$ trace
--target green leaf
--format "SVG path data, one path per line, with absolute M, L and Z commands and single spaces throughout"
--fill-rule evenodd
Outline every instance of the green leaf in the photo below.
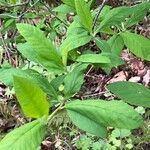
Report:
M 87 3 L 83 0 L 75 0 L 75 5 L 77 13 L 83 26 L 91 33 L 92 31 L 92 26 L 93 22 L 92 17 L 90 10 L 90 8 Z
M 130 106 L 127 104 L 121 101 L 113 101 L 93 100 L 89 100 L 81 101 L 77 100 L 66 104 L 65 109 L 66 107 L 69 116 L 74 123 L 80 128 L 81 125 L 81 129 L 82 127 L 84 131 L 87 128 L 84 129 L 84 126 L 88 125 L 88 120 L 89 120 L 102 127 L 111 127 L 127 129 L 134 129 L 140 127 L 143 123 L 142 117 Z M 82 122 L 82 118 L 86 118 L 86 124 L 83 124 Z M 77 115 L 81 117 L 79 117 L 75 119 L 74 116 Z
M 105 126 L 99 124 L 95 121 L 93 120 L 95 119 L 92 119 L 77 112 L 73 111 L 69 109 L 68 105 L 66 105 L 67 111 L 68 114 L 74 124 L 82 130 L 83 130 L 94 135 L 102 137 L 107 137 L 107 131 L 106 127 L 103 127 Z
M 139 22 L 140 21 L 142 21 L 144 17 L 145 17 L 147 13 L 150 8 L 150 2 L 146 2 L 139 4 L 132 7 L 131 10 L 131 16 L 127 21 L 126 26 L 129 27 Z
M 54 86 L 49 83 L 48 80 L 37 72 L 33 70 L 27 69 L 28 70 L 24 70 L 13 68 L 6 68 L 4 69 L 0 69 L 0 81 L 6 85 L 9 86 L 11 86 L 12 88 L 13 84 L 13 76 L 18 76 L 24 78 L 30 79 L 34 82 L 39 85 L 41 89 L 49 95 L 55 98 L 56 99 L 58 95 L 57 96 L 57 91 L 56 91 Z
M 1 82 L 8 86 L 13 86 L 13 75 L 23 76 L 27 76 L 27 74 L 28 70 L 27 72 L 20 69 L 12 68 L 2 68 L 4 69 L 0 69 L 0 82 Z
M 80 56 L 79 56 L 77 60 L 78 62 L 93 63 L 97 64 L 102 63 L 110 63 L 110 61 L 109 57 L 105 56 L 101 54 L 84 54 Z
M 75 8 L 75 2 L 74 1 L 76 0 L 62 0 L 63 2 L 63 3 L 67 4 L 67 5 L 72 7 Z
M 101 30 L 106 27 L 114 25 L 120 25 L 122 21 L 123 22 L 124 22 L 127 16 L 128 17 L 130 13 L 130 8 L 126 7 L 118 7 L 116 8 L 115 8 L 109 11 L 108 12 L 104 17 L 101 23 L 100 24 L 100 25 L 97 30 L 99 30 L 97 31 Z
M 125 103 L 120 101 L 110 101 L 94 100 L 90 100 L 82 101 L 76 100 L 65 105 L 65 107 L 69 116 L 75 125 L 76 125 L 83 130 L 84 130 L 88 132 L 102 137 L 106 136 L 106 127 L 111 127 L 127 129 L 134 129 L 140 127 L 143 123 L 142 117 L 135 111 L 132 107 Z M 100 130 L 97 130 L 99 126 Z
M 141 106 L 148 107 L 150 108 L 150 90 L 146 88 L 142 85 L 136 83 L 128 82 L 117 82 L 113 83 L 107 86 L 108 89 L 117 96 L 123 100 L 129 103 L 137 106 Z
M 98 39 L 100 38 L 95 38 L 95 42 L 97 47 L 102 51 L 105 52 L 109 52 L 107 53 L 111 52 L 111 49 L 108 43 L 104 40 Z
M 119 35 L 113 35 L 108 41 L 109 46 L 111 47 L 111 51 L 112 53 L 117 55 L 118 56 L 122 55 L 121 54 L 121 52 L 124 46 L 124 42 L 121 36 Z
M 74 19 L 74 20 L 70 25 L 67 30 L 67 36 L 66 34 L 67 38 L 69 36 L 76 36 L 74 35 L 78 36 L 79 34 L 82 35 L 88 35 L 88 31 L 84 29 L 80 23 L 80 20 L 78 16 L 77 15 Z
M 53 45 L 52 42 L 45 37 L 42 31 L 36 27 L 33 26 L 28 24 L 24 24 L 20 23 L 21 24 L 17 24 L 17 28 L 21 34 L 25 39 L 29 45 L 22 45 L 19 47 L 20 51 L 23 51 L 26 56 L 28 56 L 31 55 L 30 57 L 28 58 L 32 61 L 34 59 L 35 59 L 50 71 L 63 72 L 64 69 L 61 57 L 56 50 Z M 32 55 L 31 54 L 31 50 L 32 51 Z M 33 57 L 33 59 L 31 59 L 31 58 Z M 30 46 L 31 48 L 28 47 Z
M 65 85 L 64 89 L 64 93 L 66 97 L 70 97 L 72 96 L 80 90 L 82 83 L 83 85 L 84 77 L 84 72 L 87 67 L 87 64 L 77 64 L 73 70 L 74 71 L 72 71 L 69 73 L 67 75 L 64 80 L 64 87 Z
M 111 53 L 102 53 L 102 55 L 109 58 L 110 59 L 110 63 L 100 64 L 100 65 L 107 74 L 109 74 L 112 68 L 114 67 L 118 67 L 120 65 L 124 64 L 124 61 L 120 58 L 122 57 L 115 55 L 117 54 Z
M 53 11 L 60 13 L 62 13 L 66 14 L 72 12 L 76 11 L 75 10 L 75 9 L 65 4 L 62 4 L 58 6 L 53 9 Z
M 125 44 L 130 51 L 137 56 L 143 59 L 150 61 L 150 40 L 140 35 L 138 35 L 134 33 L 127 32 L 123 32 L 122 34 L 121 32 L 121 35 L 123 39 Z
M 35 84 L 32 80 L 20 77 L 14 76 L 14 86 L 17 98 L 25 115 L 28 117 L 37 118 L 39 118 L 45 115 L 48 115 L 49 111 L 49 103 L 47 102 L 46 95 L 39 87 L 37 84 Z
M 36 120 L 34 121 L 26 124 L 18 128 L 17 128 L 13 131 L 9 133 L 4 137 L 0 143 L 0 150 L 37 150 L 41 143 L 45 135 L 46 127 L 45 123 L 44 125 L 40 120 Z
M 66 49 L 69 51 L 75 49 L 88 43 L 92 38 L 92 37 L 86 34 L 79 34 L 77 35 L 76 33 L 75 35 L 71 35 L 69 36 L 65 39 L 60 47 L 61 50 Z
M 66 38 L 60 47 L 62 54 L 63 62 L 65 66 L 67 62 L 68 52 L 70 51 L 86 44 L 90 41 L 92 37 L 88 35 L 83 34 L 75 35 L 77 34 L 69 36 L 67 37 L 69 38 Z

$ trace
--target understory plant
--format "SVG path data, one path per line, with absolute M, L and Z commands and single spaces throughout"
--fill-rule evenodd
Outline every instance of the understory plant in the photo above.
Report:
M 93 10 L 93 1 L 86 2 L 83 0 L 63 0 L 63 4 L 53 9 L 53 11 L 57 13 L 65 13 L 73 12 L 75 14 L 74 20 L 67 29 L 66 37 L 60 46 L 54 46 L 53 42 L 48 38 L 44 34 L 39 28 L 32 25 L 21 23 L 17 23 L 16 26 L 21 36 L 18 36 L 17 43 L 17 50 L 29 61 L 28 66 L 20 66 L 20 68 L 9 68 L 3 67 L 0 71 L 0 80 L 6 85 L 14 88 L 17 99 L 25 116 L 32 119 L 32 121 L 27 123 L 7 134 L 0 143 L 0 150 L 8 149 L 13 150 L 35 150 L 39 148 L 41 143 L 45 136 L 48 128 L 51 128 L 51 123 L 56 116 L 61 115 L 60 111 L 66 113 L 70 119 L 78 128 L 91 134 L 103 138 L 107 138 L 109 129 L 111 128 L 126 129 L 132 130 L 143 126 L 143 117 L 133 108 L 136 106 L 150 107 L 150 90 L 140 84 L 128 82 L 120 82 L 112 83 L 106 87 L 121 100 L 116 100 L 108 101 L 100 99 L 92 99 L 80 100 L 75 98 L 75 95 L 79 92 L 84 80 L 84 75 L 89 65 L 102 68 L 108 75 L 112 68 L 120 65 L 124 63 L 120 56 L 122 49 L 126 46 L 129 50 L 131 52 L 141 59 L 149 61 L 150 59 L 150 40 L 140 35 L 131 32 L 129 28 L 136 24 L 144 18 L 149 10 L 150 6 L 150 2 L 143 3 L 130 7 L 122 7 L 112 8 L 109 6 L 102 4 L 98 10 Z M 46 75 L 41 74 L 30 67 L 34 63 L 48 73 L 53 73 L 54 75 L 53 79 L 49 80 Z M 80 51 L 79 47 L 83 46 L 92 42 L 96 44 L 98 51 L 94 52 L 89 49 L 84 49 Z M 102 37 L 103 33 L 109 35 L 109 39 Z

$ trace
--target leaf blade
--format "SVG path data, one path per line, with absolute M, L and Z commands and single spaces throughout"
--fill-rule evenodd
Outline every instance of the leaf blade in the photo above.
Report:
M 46 115 L 47 117 L 49 110 L 49 105 L 46 99 L 46 94 L 40 89 L 38 85 L 33 82 L 33 81 L 28 79 L 15 76 L 14 77 L 14 86 L 17 98 L 21 106 L 24 113 L 27 117 L 38 118 L 39 118 Z
M 125 103 L 120 101 L 110 101 L 94 100 L 90 100 L 82 101 L 76 100 L 65 105 L 65 107 L 67 110 L 68 111 L 72 110 L 75 114 L 77 113 L 89 119 L 94 121 L 99 125 L 103 127 L 111 127 L 127 129 L 134 129 L 140 127 L 143 123 L 142 117 L 135 111 L 132 107 Z M 80 122 L 78 125 L 79 129 L 81 124 L 81 128 L 87 131 L 82 124 L 82 120 L 80 120 Z M 74 120 L 72 117 L 71 120 Z M 131 115 L 132 113 L 132 117 Z
M 83 0 L 75 0 L 75 5 L 77 13 L 80 18 L 82 24 L 91 34 L 92 30 L 92 22 L 93 24 L 92 16 L 90 10 L 90 8 L 87 3 Z
M 26 150 L 28 149 L 33 150 L 37 149 L 40 145 L 45 135 L 46 127 L 45 125 L 38 120 L 36 120 L 34 121 L 26 124 L 22 126 L 7 134 L 4 138 L 0 143 L 0 149 L 15 150 Z M 32 138 L 32 143 L 31 141 Z
M 107 86 L 108 89 L 120 98 L 125 101 L 129 103 L 137 106 L 141 106 L 148 107 L 150 108 L 150 90 L 139 84 L 130 82 L 115 82 L 117 83 L 113 83 Z
M 123 32 L 122 34 L 121 32 L 121 35 L 123 39 L 125 44 L 130 51 L 137 56 L 141 58 L 149 61 L 150 59 L 150 40 L 140 35 L 138 35 L 134 33 L 127 32 Z
M 59 69 L 62 71 L 62 69 L 64 69 L 61 57 L 57 51 L 56 50 L 51 41 L 49 40 L 45 37 L 43 32 L 39 29 L 38 28 L 28 24 L 19 23 L 18 25 L 17 23 L 17 28 L 21 34 L 25 39 L 29 45 L 33 49 L 32 52 L 36 55 L 37 55 L 38 62 L 42 63 L 43 64 L 41 65 L 46 64 L 48 65 L 44 65 L 47 69 L 52 70 L 50 69 L 54 66 L 57 66 L 58 69 L 55 71 L 59 71 Z M 49 66 L 48 63 L 48 62 L 50 62 Z M 27 49 L 28 48 L 24 49 L 27 50 Z M 46 61 L 45 62 L 45 63 L 42 62 Z M 31 57 L 30 55 L 30 57 L 29 60 Z M 35 57 L 34 58 L 35 60 Z

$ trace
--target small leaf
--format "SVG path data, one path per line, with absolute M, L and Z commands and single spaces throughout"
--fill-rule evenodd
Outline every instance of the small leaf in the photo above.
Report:
M 97 47 L 103 52 L 107 52 L 110 53 L 111 51 L 111 49 L 108 43 L 104 40 L 98 39 L 100 38 L 95 38 L 95 42 Z
M 98 64 L 97 63 L 99 64 L 100 63 L 110 63 L 110 61 L 109 57 L 105 56 L 101 54 L 84 54 L 80 56 L 77 58 L 78 63 L 79 62 L 92 63 Z
M 80 20 L 78 16 L 77 15 L 74 19 L 74 20 L 70 25 L 67 30 L 67 36 L 66 34 L 67 38 L 69 36 L 76 36 L 74 35 L 78 36 L 79 34 L 82 35 L 88 35 L 88 31 L 84 29 L 80 23 Z
M 30 56 L 29 59 L 30 59 L 33 57 L 40 63 L 45 67 L 50 70 L 54 71 L 56 68 L 56 72 L 62 72 L 63 68 L 64 69 L 61 57 L 57 51 L 56 50 L 51 41 L 49 40 L 45 37 L 43 32 L 39 29 L 38 28 L 28 24 L 24 24 L 20 23 L 21 24 L 17 24 L 17 28 L 21 34 L 25 39 L 29 45 L 20 45 L 20 52 L 22 48 L 22 50 L 26 56 Z M 30 51 L 30 50 L 32 51 L 32 56 Z M 30 47 L 32 48 L 29 48 Z
M 122 55 L 121 54 L 121 52 L 124 46 L 124 42 L 121 36 L 119 35 L 113 35 L 108 41 L 109 46 L 111 47 L 111 51 L 112 53 L 117 55 L 118 56 Z
M 45 135 L 46 127 L 45 123 L 44 125 L 40 120 L 36 120 L 34 121 L 26 124 L 18 128 L 17 128 L 13 131 L 9 133 L 4 137 L 0 143 L 0 150 L 37 150 L 37 149 L 40 145 Z
M 72 12 L 76 11 L 75 10 L 75 9 L 65 4 L 62 4 L 58 6 L 53 9 L 53 11 L 60 13 L 66 14 Z
M 107 86 L 108 89 L 117 96 L 123 100 L 129 103 L 137 106 L 141 106 L 148 107 L 150 108 L 150 90 L 146 88 L 142 85 L 136 83 L 128 82 L 117 82 L 113 83 Z
M 92 31 L 92 25 L 93 21 L 92 20 L 92 16 L 90 10 L 90 8 L 87 3 L 83 0 L 75 0 L 75 5 L 77 13 L 83 26 L 91 33 Z
M 69 38 L 66 38 L 60 47 L 62 54 L 63 62 L 65 66 L 67 61 L 68 52 L 74 49 L 84 45 L 88 43 L 91 39 L 92 37 L 88 35 L 83 34 L 75 35 L 77 34 L 69 36 L 67 37 Z
M 132 107 L 125 103 L 120 101 L 109 101 L 95 100 L 91 100 L 81 101 L 77 100 L 66 104 L 66 106 L 65 107 L 69 116 L 75 125 L 76 125 L 80 128 L 90 133 L 104 137 L 105 135 L 106 137 L 106 127 L 111 127 L 127 129 L 134 129 L 140 127 L 143 123 L 142 117 L 135 111 Z M 98 130 L 96 129 L 101 128 Z
M 14 86 L 17 98 L 25 115 L 28 117 L 37 118 L 39 118 L 45 115 L 47 116 L 49 112 L 49 105 L 46 99 L 46 94 L 40 89 L 38 85 L 33 82 L 33 81 L 28 79 L 15 76 L 14 77 Z
M 84 77 L 84 71 L 87 67 L 87 64 L 77 64 L 73 70 L 72 72 L 68 73 L 64 80 L 64 86 L 65 84 L 64 93 L 66 97 L 70 97 L 76 93 L 80 90 L 82 83 L 83 85 Z
M 69 36 L 67 36 L 69 37 L 65 39 L 60 47 L 61 50 L 66 49 L 69 51 L 75 49 L 88 43 L 93 38 L 90 36 L 85 34 L 81 34 L 75 35 L 77 34 Z
M 65 3 L 67 5 L 72 7 L 75 8 L 75 2 L 74 1 L 76 0 L 62 0 L 64 4 Z
M 103 56 L 106 56 L 110 59 L 110 63 L 100 64 L 100 65 L 104 71 L 105 71 L 108 75 L 113 67 L 118 67 L 118 66 L 123 64 L 125 62 L 120 58 L 122 57 L 115 55 L 117 54 L 111 53 L 102 53 Z
M 130 51 L 137 56 L 143 59 L 150 61 L 150 40 L 140 35 L 138 35 L 134 33 L 127 32 L 123 32 L 122 34 L 121 32 L 121 35 L 123 38 L 125 44 Z

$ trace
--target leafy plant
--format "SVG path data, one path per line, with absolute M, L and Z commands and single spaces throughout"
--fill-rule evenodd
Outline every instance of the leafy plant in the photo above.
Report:
M 62 111 L 66 113 L 74 124 L 80 129 L 97 136 L 104 138 L 108 137 L 108 130 L 110 127 L 117 128 L 122 131 L 127 131 L 123 129 L 128 129 L 130 130 L 142 127 L 143 123 L 142 116 L 131 106 L 129 104 L 140 106 L 149 107 L 149 89 L 137 84 L 125 82 L 108 85 L 108 89 L 118 96 L 122 100 L 105 101 L 101 99 L 78 100 L 75 96 L 79 91 L 84 81 L 84 73 L 89 64 L 92 64 L 102 68 L 108 75 L 112 68 L 117 66 L 123 63 L 120 57 L 121 51 L 125 45 L 132 53 L 145 60 L 150 60 L 148 53 L 150 48 L 150 41 L 140 35 L 134 34 L 128 31 L 128 27 L 133 25 L 142 19 L 150 8 L 150 4 L 149 2 L 131 7 L 127 7 L 111 8 L 107 6 L 102 9 L 100 17 L 98 15 L 96 21 L 93 17 L 96 11 L 91 11 L 91 1 L 87 3 L 83 0 L 63 0 L 65 6 L 69 5 L 69 11 L 72 10 L 77 14 L 67 31 L 67 36 L 60 46 L 55 47 L 50 39 L 46 37 L 42 31 L 37 27 L 28 24 L 18 23 L 16 26 L 22 37 L 20 37 L 20 42 L 17 46 L 19 52 L 31 62 L 34 62 L 42 66 L 43 70 L 54 74 L 55 78 L 50 81 L 44 76 L 31 69 L 24 70 L 20 67 L 19 69 L 9 68 L 4 68 L 0 70 L 0 80 L 7 85 L 13 86 L 15 90 L 17 99 L 25 116 L 34 119 L 33 121 L 22 126 L 9 133 L 2 140 L 0 144 L 0 150 L 4 149 L 19 150 L 37 150 L 46 134 L 47 129 L 55 117 Z M 89 43 L 94 42 L 99 50 L 95 53 L 87 50 L 80 51 L 79 47 Z M 102 33 L 106 32 L 111 36 L 109 40 L 101 39 L 97 36 L 98 32 Z M 138 18 L 133 17 L 139 12 L 139 8 L 142 8 L 142 13 Z M 55 8 L 54 11 L 58 11 L 61 8 Z M 75 58 L 74 60 L 69 56 L 71 55 Z M 110 28 L 114 26 L 114 31 Z M 118 142 L 115 138 L 114 143 Z M 58 99 L 60 95 L 62 99 Z M 63 88 L 60 90 L 61 85 Z

